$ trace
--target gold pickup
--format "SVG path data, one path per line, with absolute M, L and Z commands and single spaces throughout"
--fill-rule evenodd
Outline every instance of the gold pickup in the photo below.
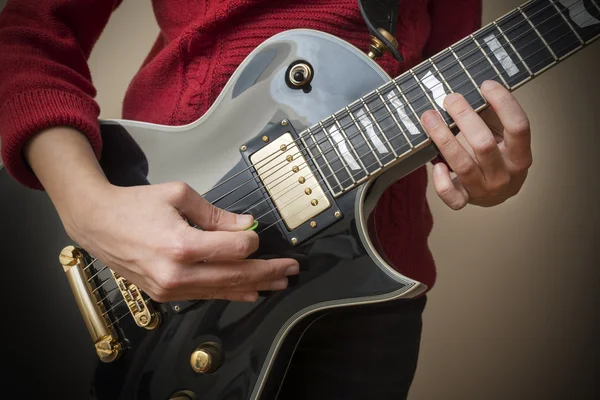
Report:
M 329 199 L 326 197 L 321 185 L 303 156 L 290 133 L 284 134 L 250 156 L 250 161 L 256 169 L 257 173 L 288 229 L 292 230 L 319 214 L 331 206 Z

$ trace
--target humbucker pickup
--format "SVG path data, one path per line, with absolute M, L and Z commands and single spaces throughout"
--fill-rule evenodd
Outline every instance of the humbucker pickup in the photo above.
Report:
M 282 135 L 254 153 L 249 158 L 272 201 L 278 209 L 282 219 L 289 230 L 293 230 L 330 207 L 331 203 L 325 194 L 321 184 L 306 161 L 302 153 L 296 144 L 292 136 L 289 132 Z

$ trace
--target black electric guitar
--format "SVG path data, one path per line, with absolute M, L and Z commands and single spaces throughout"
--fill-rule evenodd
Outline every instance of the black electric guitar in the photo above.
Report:
M 300 335 L 312 321 L 328 309 L 417 296 L 426 289 L 423 284 L 398 273 L 379 250 L 380 245 L 369 229 L 369 218 L 379 197 L 395 181 L 432 160 L 438 153 L 418 120 L 425 110 L 438 110 L 450 127 L 455 124 L 442 107 L 444 95 L 459 91 L 478 112 L 488 107 L 478 88 L 484 80 L 493 79 L 512 91 L 586 46 L 600 35 L 600 2 L 596 0 L 543 0 L 529 2 L 393 80 L 364 53 L 336 37 L 312 30 L 290 30 L 274 36 L 255 49 L 238 68 L 211 109 L 199 120 L 187 126 L 171 127 L 124 120 L 100 121 L 105 149 L 102 164 L 109 179 L 117 185 L 139 185 L 183 180 L 219 208 L 255 215 L 261 246 L 253 257 L 292 257 L 299 260 L 302 272 L 286 291 L 265 293 L 254 304 L 219 301 L 158 303 L 69 241 L 43 194 L 24 194 L 21 204 L 31 210 L 26 217 L 36 219 L 38 229 L 23 228 L 21 213 L 7 216 L 2 231 L 8 259 L 19 263 L 4 265 L 15 288 L 14 303 L 4 307 L 18 307 L 24 319 L 17 322 L 23 332 L 6 343 L 8 350 L 25 354 L 22 361 L 53 398 L 71 398 L 164 400 L 168 399 L 237 400 L 274 399 Z M 23 234 L 30 238 L 26 249 L 17 241 Z M 41 257 L 46 261 L 42 272 L 39 263 Z

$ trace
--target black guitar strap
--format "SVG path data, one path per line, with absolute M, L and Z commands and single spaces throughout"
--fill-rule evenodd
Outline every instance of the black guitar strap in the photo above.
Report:
M 398 8 L 399 0 L 358 0 L 359 7 L 362 15 L 372 36 L 372 43 L 371 41 L 369 56 L 374 59 L 380 57 L 385 51 L 389 51 L 396 60 L 403 61 L 402 54 L 397 50 L 398 44 L 395 38 L 397 21 L 398 21 Z

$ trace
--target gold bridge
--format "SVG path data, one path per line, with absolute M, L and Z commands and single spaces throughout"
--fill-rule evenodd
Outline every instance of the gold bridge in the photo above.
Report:
M 279 212 L 288 229 L 292 230 L 319 214 L 331 206 L 329 199 L 326 197 L 321 184 L 313 173 L 290 133 L 286 133 L 253 154 L 249 158 L 268 193 Z
M 150 330 L 154 329 L 160 322 L 159 314 L 155 313 L 152 309 L 151 304 L 147 304 L 143 298 L 140 290 L 133 284 L 123 277 L 111 270 L 111 272 L 124 299 L 136 324 L 141 327 Z
M 86 267 L 86 258 L 81 250 L 73 246 L 67 246 L 61 251 L 59 259 L 66 275 L 77 304 L 93 342 L 99 359 L 104 362 L 112 362 L 119 358 L 124 349 L 114 328 L 114 322 L 110 321 L 109 312 L 105 309 L 101 295 L 101 291 L 96 287 L 94 282 L 91 278 L 91 269 Z M 138 326 L 148 329 L 153 329 L 159 325 L 160 315 L 152 310 L 151 305 L 146 303 L 142 297 L 141 291 L 134 285 L 111 271 L 118 287 L 130 312 Z

